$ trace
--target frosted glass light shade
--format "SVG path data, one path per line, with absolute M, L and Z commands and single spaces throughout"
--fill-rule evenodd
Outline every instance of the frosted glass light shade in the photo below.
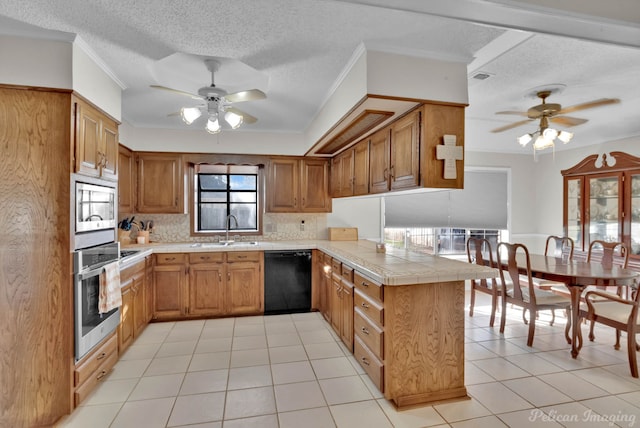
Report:
M 206 127 L 206 131 L 212 134 L 216 134 L 216 133 L 220 132 L 221 128 L 218 120 L 217 117 L 210 117 L 207 123 Z
M 225 120 L 232 128 L 233 129 L 237 129 L 243 122 L 243 117 L 239 115 L 232 112 L 226 112 L 225 115 Z
M 573 133 L 568 132 L 564 131 L 562 131 L 558 134 L 557 138 L 565 144 L 569 142 L 572 138 L 573 137 Z
M 182 119 L 185 123 L 190 125 L 191 124 L 198 118 L 202 115 L 202 113 L 200 109 L 196 107 L 192 107 L 188 108 L 182 108 L 180 111 Z
M 525 146 L 532 140 L 532 135 L 530 134 L 524 134 L 518 138 L 518 143 L 522 146 L 524 147 Z

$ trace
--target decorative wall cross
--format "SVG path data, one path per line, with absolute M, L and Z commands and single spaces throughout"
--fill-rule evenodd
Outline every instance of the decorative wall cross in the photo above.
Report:
M 444 160 L 444 179 L 453 179 L 457 178 L 456 160 L 463 160 L 463 146 L 456 146 L 456 135 L 443 135 L 444 144 L 436 146 L 436 156 L 437 160 Z

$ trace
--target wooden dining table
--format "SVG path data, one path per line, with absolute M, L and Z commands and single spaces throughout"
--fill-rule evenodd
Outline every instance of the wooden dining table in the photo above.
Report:
M 603 286 L 636 286 L 640 280 L 640 273 L 631 269 L 614 266 L 608 269 L 603 267 L 601 263 L 571 260 L 537 254 L 530 254 L 531 277 L 564 283 L 567 287 L 571 297 L 571 356 L 576 358 L 582 346 L 582 337 L 578 315 L 581 296 L 585 288 L 590 285 Z M 517 261 L 519 267 L 525 273 L 526 262 L 523 254 L 518 254 Z

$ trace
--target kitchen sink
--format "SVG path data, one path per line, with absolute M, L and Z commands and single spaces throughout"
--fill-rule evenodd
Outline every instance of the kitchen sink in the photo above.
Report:
M 196 248 L 206 248 L 225 247 L 232 246 L 237 247 L 258 246 L 260 242 L 256 241 L 219 241 L 221 242 L 203 243 L 195 243 L 190 245 L 191 247 Z

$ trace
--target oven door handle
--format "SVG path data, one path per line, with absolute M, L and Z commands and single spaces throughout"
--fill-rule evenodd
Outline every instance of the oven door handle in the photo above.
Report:
M 102 266 L 97 268 L 87 271 L 80 272 L 78 275 L 80 280 L 83 281 L 89 278 L 94 277 L 98 275 L 103 271 L 104 267 Z

